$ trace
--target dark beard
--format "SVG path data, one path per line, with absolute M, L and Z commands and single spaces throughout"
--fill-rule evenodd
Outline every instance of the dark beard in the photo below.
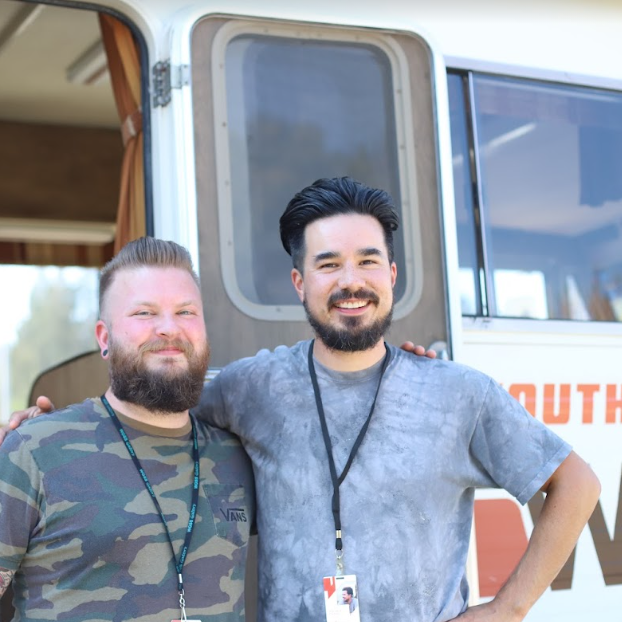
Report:
M 158 342 L 148 344 L 136 353 L 128 353 L 122 348 L 116 346 L 112 338 L 109 344 L 110 355 L 109 362 L 109 376 L 112 393 L 119 399 L 142 407 L 155 413 L 178 413 L 183 412 L 197 405 L 203 387 L 209 359 L 209 347 L 198 354 L 187 342 Z M 146 352 L 160 349 L 166 346 L 178 347 L 185 352 L 188 362 L 188 369 L 152 370 L 146 366 L 142 355 Z
M 375 346 L 383 337 L 391 326 L 393 311 L 393 302 L 388 313 L 384 317 L 378 318 L 372 325 L 365 327 L 359 327 L 360 317 L 343 317 L 345 324 L 344 328 L 336 328 L 321 321 L 311 313 L 305 301 L 302 302 L 309 322 L 318 339 L 329 349 L 344 352 L 353 352 L 369 350 Z M 377 300 L 377 297 L 371 296 L 366 292 L 356 293 L 343 292 L 338 295 L 330 296 L 329 307 L 342 299 L 361 298 Z

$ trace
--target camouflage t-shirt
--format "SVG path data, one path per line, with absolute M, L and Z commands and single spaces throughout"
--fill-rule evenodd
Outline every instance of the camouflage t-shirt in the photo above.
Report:
M 127 620 L 160 622 L 179 618 L 176 572 L 169 541 L 153 502 L 118 433 L 99 399 L 92 399 L 25 424 L 0 446 L 0 566 L 16 572 L 13 582 L 17 620 Z M 193 535 L 183 572 L 188 617 L 207 621 L 238 622 L 244 619 L 244 579 L 247 543 L 254 514 L 253 476 L 248 459 L 237 440 L 227 432 L 199 423 L 197 429 L 200 451 L 200 497 Z M 176 555 L 180 555 L 189 518 L 193 476 L 191 423 L 180 429 L 165 429 L 133 421 L 117 413 L 155 492 L 167 521 Z

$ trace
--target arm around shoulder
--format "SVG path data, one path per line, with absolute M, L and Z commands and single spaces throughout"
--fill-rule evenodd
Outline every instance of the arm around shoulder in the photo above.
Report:
M 36 401 L 35 405 L 23 410 L 13 412 L 7 425 L 0 427 L 0 446 L 8 434 L 8 433 L 17 428 L 25 421 L 53 411 L 54 410 L 54 406 L 50 399 L 44 396 L 39 396 Z

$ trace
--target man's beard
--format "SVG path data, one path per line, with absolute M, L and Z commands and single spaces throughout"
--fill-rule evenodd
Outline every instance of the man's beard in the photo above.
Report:
M 309 322 L 317 337 L 328 349 L 344 352 L 353 352 L 369 350 L 379 342 L 388 330 L 392 321 L 394 301 L 392 300 L 390 309 L 386 315 L 377 319 L 370 326 L 362 326 L 362 318 L 358 316 L 343 316 L 342 320 L 345 326 L 341 327 L 336 327 L 323 322 L 313 315 L 307 304 L 306 300 L 302 301 Z M 342 290 L 331 295 L 328 301 L 329 310 L 336 303 L 343 300 L 360 299 L 368 300 L 372 303 L 378 304 L 379 300 L 378 296 L 372 292 L 362 290 L 354 293 Z
M 117 346 L 112 336 L 109 345 L 109 374 L 112 393 L 119 399 L 142 407 L 155 413 L 176 413 L 183 412 L 197 405 L 203 386 L 209 360 L 209 344 L 199 353 L 189 343 L 179 340 L 156 340 L 143 345 L 138 352 L 128 352 L 121 346 Z M 150 369 L 146 364 L 144 356 L 147 352 L 156 351 L 168 348 L 176 348 L 182 350 L 187 358 L 188 365 L 187 369 L 179 369 L 174 362 L 168 366 L 164 363 L 160 369 Z

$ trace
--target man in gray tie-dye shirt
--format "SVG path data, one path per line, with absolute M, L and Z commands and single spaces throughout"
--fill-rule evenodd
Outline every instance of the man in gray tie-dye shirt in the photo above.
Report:
M 318 181 L 294 197 L 281 219 L 281 238 L 293 261 L 292 279 L 317 338 L 230 364 L 203 392 L 197 415 L 238 434 L 253 463 L 256 481 L 259 542 L 259 622 L 318 622 L 324 619 L 323 577 L 335 574 L 336 550 L 340 545 L 345 574 L 357 575 L 361 620 L 369 622 L 443 622 L 457 618 L 464 622 L 514 622 L 522 619 L 565 562 L 597 500 L 600 485 L 589 467 L 558 437 L 537 421 L 489 377 L 461 365 L 412 356 L 385 344 L 384 335 L 390 325 L 396 276 L 392 236 L 399 223 L 388 195 L 345 178 Z M 472 517 L 474 488 L 503 486 L 523 504 L 540 489 L 548 495 L 528 550 L 505 586 L 491 602 L 469 609 L 465 567 Z M 331 505 L 335 489 L 333 481 L 340 476 L 367 421 L 370 425 L 339 489 L 340 502 Z M 329 453 L 334 457 L 334 475 L 331 479 Z M 325 414 L 325 436 L 320 423 L 320 410 Z M 336 512 L 342 523 L 337 534 Z

